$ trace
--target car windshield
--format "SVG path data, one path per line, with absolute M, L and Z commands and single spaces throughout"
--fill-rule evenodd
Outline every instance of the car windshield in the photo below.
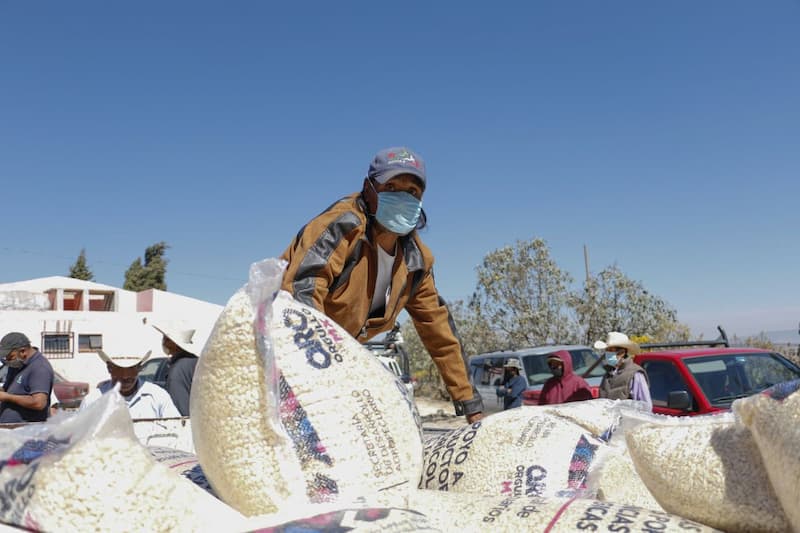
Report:
M 144 363 L 144 364 L 140 370 L 139 375 L 142 380 L 151 382 L 155 381 L 157 372 L 162 361 L 162 358 L 158 358 L 154 359 L 151 359 Z
M 532 386 L 543 385 L 552 375 L 546 362 L 547 354 L 536 354 L 534 355 L 527 355 L 521 357 L 524 369 L 527 376 L 529 385 Z
M 534 386 L 543 385 L 549 378 L 553 376 L 547 364 L 548 353 L 522 356 L 523 365 L 528 378 L 529 385 Z M 598 357 L 590 348 L 579 348 L 568 350 L 571 356 L 574 373 L 581 376 L 594 364 Z M 602 365 L 598 364 L 592 371 L 589 377 L 599 377 L 603 376 L 604 372 Z
M 579 350 L 570 350 L 575 374 L 582 376 L 594 365 L 595 365 L 591 372 L 586 377 L 601 377 L 604 375 L 605 371 L 602 363 L 594 363 L 600 358 L 596 353 L 589 349 L 583 349 Z
M 776 353 L 738 353 L 699 357 L 686 360 L 686 365 L 711 404 L 716 407 L 729 407 L 733 400 L 754 394 L 776 384 L 800 378 L 800 368 Z

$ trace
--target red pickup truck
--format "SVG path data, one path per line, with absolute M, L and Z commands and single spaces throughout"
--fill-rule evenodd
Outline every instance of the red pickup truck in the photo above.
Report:
M 800 368 L 780 354 L 767 350 L 743 347 L 739 348 L 723 347 L 719 348 L 701 348 L 652 351 L 638 354 L 633 360 L 647 371 L 654 412 L 667 415 L 690 416 L 728 410 L 734 400 L 757 393 L 775 384 L 800 378 Z

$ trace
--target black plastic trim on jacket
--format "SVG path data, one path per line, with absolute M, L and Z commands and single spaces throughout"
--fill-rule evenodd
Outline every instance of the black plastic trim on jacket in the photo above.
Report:
M 333 253 L 346 234 L 361 225 L 361 219 L 354 213 L 348 212 L 343 214 L 331 223 L 308 251 L 304 257 L 297 271 L 293 285 L 293 295 L 298 301 L 313 307 L 314 279 L 316 272 L 324 268 Z
M 335 278 L 334 279 L 329 290 L 334 291 L 346 283 L 349 279 L 351 272 L 357 263 L 360 257 L 363 241 L 359 240 L 356 245 L 352 254 L 347 259 L 340 275 Z
M 474 397 L 470 400 L 458 401 L 454 401 L 455 412 L 457 416 L 461 416 L 465 415 L 467 416 L 483 412 L 483 403 L 480 394 L 473 388 Z

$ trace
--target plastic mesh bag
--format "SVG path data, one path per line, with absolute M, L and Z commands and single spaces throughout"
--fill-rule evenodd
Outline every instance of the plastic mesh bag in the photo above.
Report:
M 681 424 L 641 424 L 626 433 L 628 449 L 638 472 L 648 489 L 665 510 L 729 532 L 787 531 L 789 525 L 768 479 L 751 434 L 747 429 L 737 426 L 729 416 L 689 420 L 683 419 Z
M 452 430 L 426 442 L 424 450 L 424 469 L 419 488 L 457 492 L 515 496 L 524 495 L 543 496 L 547 495 L 574 494 L 584 491 L 587 474 L 599 456 L 607 452 L 607 445 L 574 422 L 551 414 L 540 408 L 521 407 L 488 416 L 476 423 Z
M 654 497 L 641 479 L 627 450 L 628 449 L 612 449 L 612 452 L 600 458 L 595 466 L 589 473 L 587 479 L 587 491 L 601 501 L 608 501 L 620 504 L 632 505 L 653 510 L 664 510 Z
M 544 406 L 540 407 L 553 415 L 570 420 L 583 427 L 593 435 L 604 440 L 608 440 L 619 425 L 622 411 L 634 413 L 639 412 L 644 412 L 647 406 L 644 402 L 632 400 L 613 400 L 597 398 L 589 400 Z
M 37 531 L 209 531 L 240 528 L 242 516 L 194 485 L 155 462 L 145 448 L 136 439 L 127 406 L 117 391 L 113 390 L 84 410 L 72 416 L 57 417 L 47 423 L 35 424 L 0 432 L 0 516 L 3 521 Z
M 661 511 L 620 503 L 575 497 L 500 496 L 469 494 L 423 490 L 392 494 L 395 505 L 416 511 L 426 517 L 432 527 L 449 532 L 565 532 L 588 531 L 699 532 L 708 532 L 714 529 L 688 519 Z
M 345 506 L 312 505 L 304 508 L 300 516 L 292 519 L 276 521 L 276 516 L 252 517 L 246 523 L 247 531 L 256 531 L 260 533 L 327 533 L 336 532 L 359 533 L 440 533 L 444 531 L 431 526 L 429 520 L 422 514 L 413 510 L 388 507 L 360 506 L 350 504 Z
M 800 531 L 800 445 L 800 381 L 793 381 L 774 386 L 760 394 L 735 401 L 731 407 L 743 425 L 749 428 L 757 447 L 773 489 L 795 531 Z
M 324 314 L 294 300 L 288 293 L 278 290 L 285 263 L 269 259 L 253 265 L 249 284 L 232 296 L 220 316 L 198 362 L 194 377 L 191 401 L 191 418 L 196 454 L 217 495 L 248 516 L 275 512 L 280 508 L 353 499 L 360 495 L 405 483 L 417 484 L 421 472 L 422 446 L 420 418 L 404 384 L 388 371 L 370 352 Z

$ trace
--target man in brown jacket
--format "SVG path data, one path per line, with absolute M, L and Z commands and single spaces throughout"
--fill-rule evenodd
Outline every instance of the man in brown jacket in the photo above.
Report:
M 447 306 L 435 287 L 432 267 L 434 260 L 432 253 L 422 242 L 416 230 L 425 226 L 426 216 L 421 207 L 423 194 L 427 183 L 424 163 L 418 155 L 403 146 L 379 151 L 371 164 L 361 191 L 342 198 L 304 226 L 281 257 L 289 262 L 281 286 L 299 301 L 321 310 L 361 342 L 392 329 L 399 314 L 404 310 L 409 314 L 422 341 L 437 367 L 455 404 L 456 413 L 465 415 L 470 423 L 482 418 L 482 400 L 470 383 L 460 341 Z

